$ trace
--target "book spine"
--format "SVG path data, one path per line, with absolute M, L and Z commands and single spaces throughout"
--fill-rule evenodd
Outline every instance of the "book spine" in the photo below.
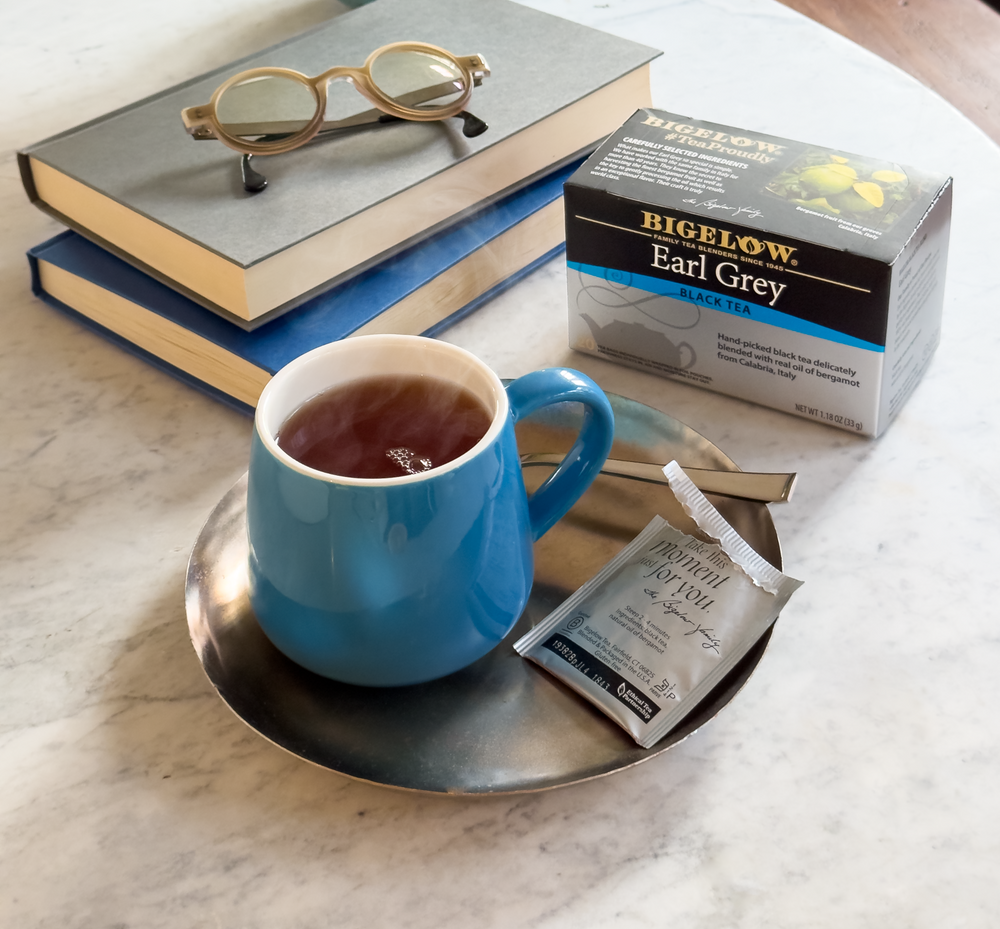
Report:
M 170 364 L 155 354 L 146 350 L 74 309 L 45 291 L 41 284 L 37 257 L 29 251 L 28 256 L 31 271 L 32 291 L 40 299 L 48 305 L 76 321 L 89 330 L 162 371 L 210 396 L 234 410 L 248 416 L 254 416 L 254 407 L 239 400 L 227 393 L 193 376 L 182 369 Z M 72 234 L 68 231 L 60 235 Z
M 33 250 L 28 253 L 32 292 L 46 304 L 80 323 L 87 329 L 164 372 L 212 397 L 244 415 L 253 416 L 255 408 L 250 404 L 242 401 L 223 390 L 200 379 L 138 345 L 73 308 L 46 291 L 41 281 L 38 257 Z M 536 269 L 564 251 L 565 243 L 561 243 L 478 296 L 452 314 L 436 323 L 421 334 L 427 337 L 436 337 L 453 325 L 478 309 L 490 300 L 511 287 Z M 74 234 L 69 230 L 57 236 L 54 241 Z

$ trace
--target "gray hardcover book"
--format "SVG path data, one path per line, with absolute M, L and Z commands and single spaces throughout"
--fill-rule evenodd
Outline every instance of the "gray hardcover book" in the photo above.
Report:
M 504 0 L 376 0 L 292 39 L 61 134 L 18 153 L 26 192 L 39 207 L 201 304 L 248 327 L 272 317 L 594 147 L 638 107 L 649 104 L 648 64 L 659 51 Z M 336 65 L 360 66 L 372 50 L 395 41 L 425 41 L 460 55 L 482 54 L 492 72 L 474 92 L 467 108 L 490 126 L 479 137 L 465 138 L 460 120 L 399 122 L 339 134 L 284 154 L 253 159 L 270 180 L 267 190 L 255 195 L 242 189 L 239 154 L 216 141 L 195 141 L 184 131 L 180 110 L 206 103 L 223 79 L 252 67 L 279 65 L 314 77 Z M 359 98 L 351 86 L 339 81 L 330 87 Z

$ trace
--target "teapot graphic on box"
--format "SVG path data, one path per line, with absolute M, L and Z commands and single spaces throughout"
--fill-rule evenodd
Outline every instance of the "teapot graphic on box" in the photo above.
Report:
M 663 334 L 652 330 L 637 322 L 626 323 L 618 319 L 601 327 L 589 314 L 581 313 L 580 317 L 587 325 L 597 346 L 643 359 L 655 359 L 663 365 L 680 370 L 690 369 L 697 361 L 697 356 L 693 347 L 687 342 L 674 343 Z

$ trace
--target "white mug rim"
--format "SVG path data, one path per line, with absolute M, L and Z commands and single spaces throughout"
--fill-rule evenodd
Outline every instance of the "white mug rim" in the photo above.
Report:
M 495 442 L 509 418 L 509 403 L 503 383 L 493 370 L 474 354 L 455 344 L 423 336 L 374 334 L 354 337 L 326 344 L 303 354 L 279 369 L 264 388 L 257 403 L 254 420 L 254 428 L 264 447 L 281 464 L 307 477 L 333 484 L 372 488 L 411 484 L 434 479 L 460 467 L 480 454 Z M 285 383 L 313 366 L 339 356 L 374 350 L 379 346 L 386 350 L 430 353 L 443 357 L 449 356 L 476 373 L 488 389 L 493 408 L 493 418 L 485 434 L 470 450 L 446 463 L 418 473 L 382 478 L 361 478 L 334 474 L 309 467 L 291 456 L 278 445 L 275 437 L 277 429 L 268 428 L 269 405 L 274 403 Z M 333 379 L 326 387 L 298 399 L 281 418 L 281 422 L 322 390 L 359 378 L 347 377 L 340 381 Z M 473 388 L 478 399 L 488 402 L 483 390 Z M 372 375 L 397 372 L 371 371 Z M 435 371 L 428 376 L 442 377 Z

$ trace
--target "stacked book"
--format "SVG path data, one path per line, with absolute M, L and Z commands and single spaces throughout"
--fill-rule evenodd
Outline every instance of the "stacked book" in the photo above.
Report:
M 564 242 L 562 185 L 576 165 L 637 108 L 649 105 L 649 64 L 658 51 L 505 0 L 376 0 L 308 32 L 37 144 L 18 154 L 24 186 L 33 202 L 71 228 L 28 252 L 36 295 L 133 352 L 241 409 L 251 410 L 270 375 L 299 354 L 331 340 L 372 332 L 436 333 L 559 252 Z M 467 106 L 489 129 L 468 139 L 459 120 L 389 122 L 370 129 L 345 132 L 254 163 L 267 166 L 268 189 L 252 194 L 241 183 L 240 155 L 216 141 L 196 141 L 184 131 L 180 110 L 205 104 L 225 79 L 248 68 L 278 66 L 314 76 L 338 65 L 358 66 L 378 46 L 402 40 L 428 42 L 461 56 L 481 54 L 490 69 Z

